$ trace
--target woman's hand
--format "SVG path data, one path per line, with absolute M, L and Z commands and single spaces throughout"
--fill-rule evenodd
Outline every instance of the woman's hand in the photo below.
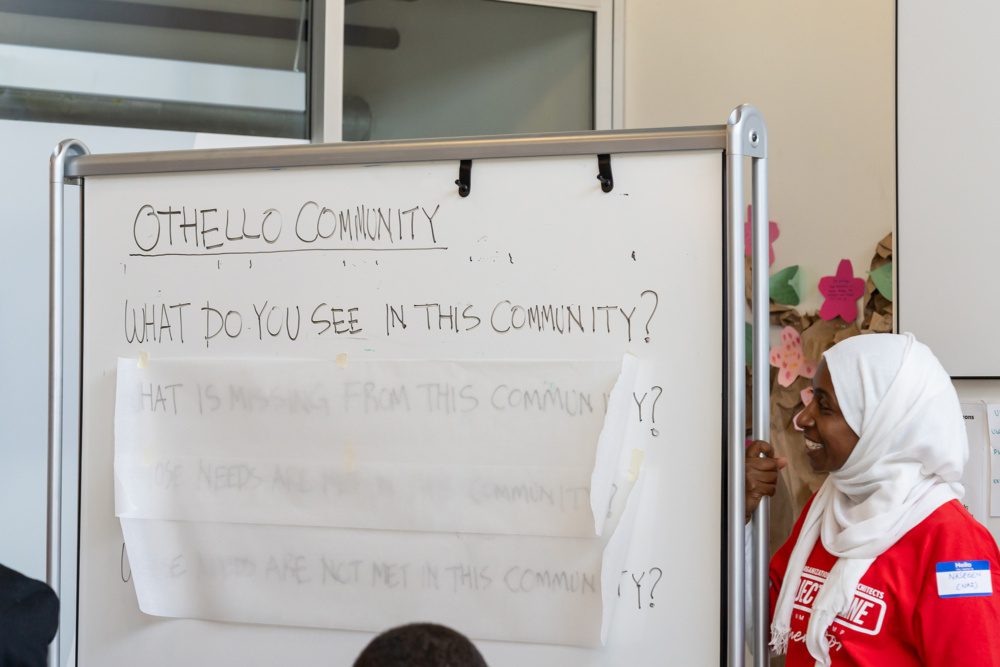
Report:
M 764 496 L 774 496 L 776 489 L 778 472 L 786 466 L 787 460 L 781 457 L 775 457 L 773 448 L 768 442 L 760 440 L 754 440 L 746 450 L 745 471 L 745 493 L 746 513 L 745 520 L 748 522 Z

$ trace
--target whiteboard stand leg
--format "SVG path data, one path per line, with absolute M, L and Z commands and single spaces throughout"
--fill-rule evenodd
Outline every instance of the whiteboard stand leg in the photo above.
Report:
M 761 129 L 759 137 L 765 156 L 752 158 L 753 203 L 752 232 L 753 241 L 752 278 L 753 333 L 752 438 L 759 440 L 770 440 L 769 359 L 769 229 L 767 184 L 766 129 Z M 754 633 L 752 644 L 754 667 L 769 667 L 769 632 L 769 499 L 764 497 L 753 516 L 752 614 Z
M 759 251 L 757 229 L 760 219 L 764 221 L 764 258 L 768 252 L 766 241 L 767 230 L 766 167 L 766 127 L 758 110 L 751 105 L 741 105 L 732 112 L 727 124 L 726 176 L 727 180 L 727 292 L 726 303 L 727 341 L 727 436 L 728 450 L 727 491 L 728 495 L 727 556 L 727 667 L 740 667 L 744 664 L 746 647 L 745 626 L 745 539 L 744 535 L 745 497 L 745 325 L 746 321 L 743 214 L 745 203 L 744 180 L 746 158 L 752 161 L 753 199 L 755 205 L 753 254 L 756 268 Z M 754 323 L 755 341 L 753 352 L 755 368 L 767 368 L 766 353 L 760 358 L 760 350 L 766 350 L 767 319 L 768 315 L 767 272 L 754 270 Z M 768 608 L 765 597 L 763 624 L 757 615 L 760 598 L 757 587 L 760 572 L 763 572 L 766 595 L 766 558 L 762 561 L 755 551 L 752 580 L 754 584 L 754 665 L 767 665 L 767 651 L 758 650 L 758 638 L 766 644 L 764 633 Z M 768 403 L 766 380 L 762 394 L 757 379 L 767 374 L 757 372 L 753 388 L 755 436 L 762 425 L 757 415 L 759 402 Z M 763 504 L 754 521 L 754 543 L 756 547 L 761 527 L 759 517 L 768 511 Z M 760 300 L 757 289 L 763 279 L 764 299 Z M 763 545 L 766 552 L 766 531 Z
M 61 545 L 63 397 L 64 262 L 64 204 L 65 164 L 68 157 L 88 154 L 90 150 L 79 140 L 65 140 L 56 146 L 50 159 L 50 240 L 49 293 L 48 470 L 46 581 L 59 597 L 61 592 Z M 49 667 L 59 667 L 59 634 L 58 629 L 49 650 L 48 663 Z
M 744 660 L 744 542 L 745 486 L 743 468 L 743 446 L 745 425 L 744 330 L 745 311 L 744 245 L 740 211 L 742 207 L 744 170 L 742 157 L 727 151 L 726 163 L 727 183 L 727 285 L 726 309 L 727 343 L 727 405 L 728 481 L 727 485 L 728 511 L 727 542 L 727 667 L 742 667 Z

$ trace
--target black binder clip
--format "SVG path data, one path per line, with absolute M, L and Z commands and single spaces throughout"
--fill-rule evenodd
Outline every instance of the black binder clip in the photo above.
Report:
M 598 154 L 598 161 L 599 173 L 597 177 L 601 184 L 602 191 L 606 193 L 611 192 L 614 186 L 613 177 L 611 167 L 610 154 Z
M 455 182 L 458 187 L 458 194 L 462 197 L 466 197 L 470 194 L 471 188 L 471 174 L 472 160 L 461 160 L 460 164 L 459 177 Z

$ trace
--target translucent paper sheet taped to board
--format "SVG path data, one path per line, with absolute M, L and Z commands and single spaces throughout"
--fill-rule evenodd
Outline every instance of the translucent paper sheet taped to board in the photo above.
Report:
M 331 362 L 150 361 L 142 368 L 132 359 L 119 363 L 115 431 L 116 512 L 120 517 L 410 530 L 425 530 L 588 537 L 594 535 L 589 492 L 608 395 L 621 367 L 612 363 L 540 362 L 387 362 L 349 363 L 346 368 Z
M 602 605 L 602 580 L 616 581 L 615 572 L 602 576 L 604 542 L 590 539 L 465 535 L 122 519 L 122 524 L 141 610 L 152 615 L 226 621 L 376 631 L 418 619 L 448 624 L 475 638 L 588 646 L 599 645 L 603 620 L 614 608 Z
M 636 442 L 635 422 L 629 418 L 638 362 L 633 355 L 625 355 L 618 380 L 615 384 L 609 399 L 607 411 L 600 435 L 596 458 L 591 477 L 591 508 L 594 518 L 594 530 L 596 535 L 602 535 L 606 521 L 619 510 L 627 496 L 626 490 L 635 480 L 635 475 L 629 475 L 629 469 L 625 462 L 628 442 Z
M 594 646 L 606 636 L 616 597 L 608 597 L 606 582 L 617 580 L 630 541 L 636 494 L 629 494 L 638 469 L 625 420 L 637 361 L 630 359 L 623 372 L 620 364 L 571 362 L 478 362 L 150 361 L 120 360 L 115 425 L 116 512 L 121 519 L 141 610 L 160 616 L 376 631 L 418 618 L 450 623 L 479 638 Z M 601 522 L 595 522 L 591 486 L 600 487 Z

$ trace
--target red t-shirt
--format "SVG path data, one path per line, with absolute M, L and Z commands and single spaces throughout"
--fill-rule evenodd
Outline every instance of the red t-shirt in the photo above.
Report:
M 1000 553 L 991 534 L 969 514 L 956 499 L 941 506 L 876 559 L 860 581 L 850 612 L 837 618 L 827 631 L 832 667 L 936 667 L 1000 667 Z M 815 662 L 808 652 L 805 641 L 812 604 L 837 558 L 829 554 L 818 539 L 800 579 L 790 625 L 791 632 L 786 663 L 788 667 L 813 667 Z M 770 561 L 770 603 L 772 616 L 787 564 L 812 499 L 801 514 L 788 540 Z

